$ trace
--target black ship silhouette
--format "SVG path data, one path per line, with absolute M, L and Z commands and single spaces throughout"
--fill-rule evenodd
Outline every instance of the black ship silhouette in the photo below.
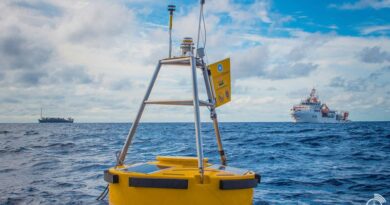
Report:
M 39 123 L 73 123 L 74 121 L 74 119 L 69 117 L 69 118 L 52 117 L 43 117 L 42 111 L 42 107 L 41 109 L 41 117 L 42 118 L 38 119 Z

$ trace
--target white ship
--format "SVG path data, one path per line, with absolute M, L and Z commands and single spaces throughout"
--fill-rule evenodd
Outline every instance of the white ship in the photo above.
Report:
M 300 104 L 294 106 L 291 110 L 291 115 L 295 122 L 319 123 L 336 123 L 349 122 L 348 118 L 349 112 L 343 111 L 338 111 L 330 110 L 326 104 L 321 104 L 321 102 L 316 94 L 316 89 L 312 88 L 310 95 L 306 100 L 302 100 Z

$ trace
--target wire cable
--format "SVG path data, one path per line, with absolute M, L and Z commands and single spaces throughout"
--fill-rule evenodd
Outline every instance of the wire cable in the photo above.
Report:
M 106 197 L 108 193 L 109 185 L 108 183 L 105 188 L 101 194 L 95 199 L 98 200 L 104 200 Z M 115 153 L 116 161 L 116 166 L 118 166 L 119 161 L 119 157 L 120 151 L 118 151 Z
M 99 200 L 104 200 L 108 193 L 108 189 L 109 185 L 107 184 L 104 190 L 96 199 L 96 200 L 101 201 Z
M 202 11 L 202 16 L 204 31 L 204 44 L 203 48 L 204 46 L 205 60 L 207 66 L 208 63 L 208 58 L 206 50 L 207 34 L 206 26 L 205 21 L 204 13 Z
M 204 15 L 203 10 L 202 12 L 202 16 L 204 31 L 204 40 L 203 44 L 205 45 L 203 45 L 204 49 L 206 48 L 207 36 L 206 27 Z

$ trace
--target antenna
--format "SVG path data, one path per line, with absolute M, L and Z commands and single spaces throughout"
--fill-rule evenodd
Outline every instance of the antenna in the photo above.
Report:
M 42 120 L 42 106 L 41 109 L 40 116 Z
M 172 27 L 173 17 L 173 13 L 176 9 L 176 6 L 174 5 L 168 5 L 168 9 L 170 17 L 169 20 L 169 58 L 171 58 L 172 48 Z

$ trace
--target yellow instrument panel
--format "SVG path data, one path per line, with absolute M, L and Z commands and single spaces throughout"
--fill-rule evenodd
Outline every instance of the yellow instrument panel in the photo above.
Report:
M 211 76 L 211 80 L 214 93 L 213 92 L 216 102 L 216 107 L 218 107 L 231 101 L 231 88 L 230 61 L 230 57 L 225 59 L 209 65 L 208 68 L 210 70 Z

